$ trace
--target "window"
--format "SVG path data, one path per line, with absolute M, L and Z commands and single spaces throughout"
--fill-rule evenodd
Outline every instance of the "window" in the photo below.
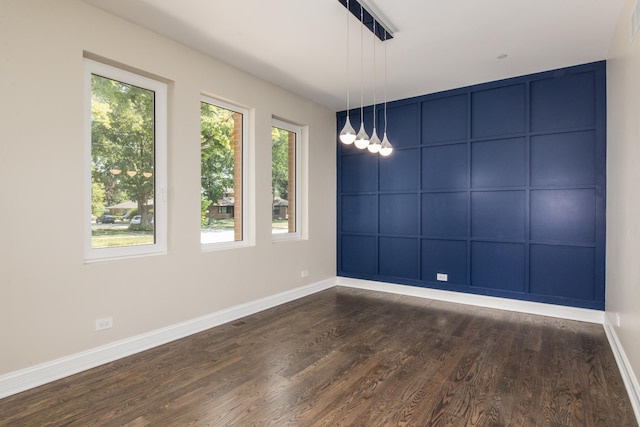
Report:
M 85 115 L 86 163 L 85 182 L 88 188 L 86 205 L 87 237 L 85 256 L 87 260 L 124 257 L 166 252 L 166 204 L 164 194 L 166 182 L 166 84 L 140 75 L 91 60 L 84 59 L 85 87 Z
M 246 201 L 244 187 L 246 168 L 243 153 L 246 142 L 248 114 L 247 110 L 204 96 L 201 102 L 201 243 L 211 248 L 223 248 L 247 243 L 243 206 L 246 206 Z
M 274 240 L 282 240 L 300 238 L 299 221 L 299 181 L 298 177 L 299 153 L 299 142 L 302 128 L 273 118 L 272 125 L 272 235 Z

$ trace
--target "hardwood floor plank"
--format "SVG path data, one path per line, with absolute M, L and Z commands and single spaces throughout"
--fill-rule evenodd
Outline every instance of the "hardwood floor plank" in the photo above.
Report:
M 638 426 L 602 326 L 340 287 L 312 295 L 14 396 L 0 400 L 0 426 L 368 426 Z

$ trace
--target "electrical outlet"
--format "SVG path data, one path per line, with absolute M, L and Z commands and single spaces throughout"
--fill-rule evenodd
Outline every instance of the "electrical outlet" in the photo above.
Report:
M 113 327 L 113 318 L 111 317 L 105 317 L 107 318 L 96 319 L 95 324 L 95 331 L 99 331 L 111 328 Z
M 301 277 L 308 277 L 309 275 L 309 274 L 308 270 L 302 270 L 301 273 Z
M 437 281 L 444 281 L 444 282 L 448 281 L 448 274 L 441 273 L 437 273 L 436 277 Z
M 615 316 L 615 322 L 617 327 L 620 327 L 621 325 L 621 318 L 620 313 L 616 313 Z

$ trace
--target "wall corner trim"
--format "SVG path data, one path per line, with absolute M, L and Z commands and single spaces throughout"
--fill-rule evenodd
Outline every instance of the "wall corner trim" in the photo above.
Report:
M 88 350 L 6 374 L 0 376 L 0 399 L 111 362 L 158 346 L 208 329 L 330 288 L 334 287 L 336 283 L 335 277 L 331 278 L 269 296 L 225 309 L 193 319 Z
M 342 286 L 412 296 L 475 306 L 547 316 L 564 319 L 603 324 L 605 315 L 603 311 L 519 300 L 471 294 L 396 284 L 387 283 L 342 277 L 337 277 L 337 286 Z
M 627 356 L 614 328 L 608 316 L 605 315 L 603 324 L 605 332 L 619 369 L 635 414 L 636 420 L 640 422 L 640 385 Z

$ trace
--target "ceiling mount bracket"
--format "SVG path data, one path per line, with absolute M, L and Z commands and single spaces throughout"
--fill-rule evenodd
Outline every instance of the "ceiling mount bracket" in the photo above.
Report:
M 365 4 L 363 0 L 349 0 L 349 10 L 361 23 L 378 37 L 382 42 L 394 38 L 393 34 L 394 32 L 393 27 L 382 20 L 379 15 L 373 12 L 373 8 Z M 347 0 L 338 0 L 346 9 L 347 6 Z M 362 8 L 362 20 L 360 10 L 361 6 Z

